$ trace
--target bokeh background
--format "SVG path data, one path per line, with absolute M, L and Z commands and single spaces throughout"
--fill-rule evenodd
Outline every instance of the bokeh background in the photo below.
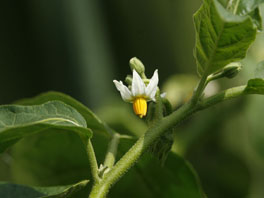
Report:
M 40 1 L 30 0 L 14 0 L 0 2 L 0 66 L 1 70 L 0 87 L 0 104 L 8 104 L 25 97 L 32 97 L 40 93 L 51 90 L 60 91 L 70 95 L 84 103 L 104 120 L 116 129 L 139 134 L 145 127 L 141 120 L 132 115 L 131 106 L 123 103 L 112 82 L 113 79 L 124 80 L 127 74 L 131 73 L 128 63 L 129 59 L 135 56 L 142 60 L 146 67 L 146 74 L 151 77 L 155 68 L 159 69 L 160 83 L 175 108 L 188 99 L 197 80 L 195 61 L 193 57 L 194 37 L 194 31 L 192 15 L 199 7 L 202 1 L 196 0 L 183 1 L 177 0 L 136 0 L 132 1 L 122 0 L 103 1 L 93 0 L 45 0 Z M 183 123 L 176 131 L 173 151 L 189 160 L 199 175 L 205 193 L 211 198 L 262 198 L 264 194 L 264 96 L 249 96 L 222 104 L 200 113 Z M 39 147 L 39 137 L 32 137 L 22 141 L 11 150 L 0 156 L 0 179 L 19 183 L 37 185 L 66 184 L 77 179 L 62 178 L 62 170 L 58 177 L 57 164 L 53 161 L 53 171 L 48 167 L 39 167 L 40 162 L 38 156 L 44 156 L 48 159 L 54 152 L 44 152 L 45 148 L 58 144 L 53 136 L 54 143 L 45 143 L 43 136 Z M 258 62 L 264 59 L 264 33 L 259 33 L 255 42 L 250 49 L 247 57 L 242 61 L 244 70 L 233 80 L 223 79 L 211 85 L 207 92 L 211 94 L 216 91 L 229 87 L 246 83 L 248 79 L 253 78 L 255 69 Z M 58 179 L 50 181 L 47 177 L 55 174 Z M 69 158 L 60 159 L 65 163 Z M 63 141 L 71 141 L 65 137 Z

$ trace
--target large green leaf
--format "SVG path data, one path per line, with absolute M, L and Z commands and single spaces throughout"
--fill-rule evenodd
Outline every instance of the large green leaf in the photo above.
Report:
M 108 135 L 113 131 L 102 121 L 89 109 L 84 105 L 75 99 L 70 96 L 63 93 L 52 91 L 44 93 L 32 98 L 28 98 L 17 101 L 16 103 L 23 105 L 35 105 L 42 104 L 49 101 L 54 100 L 58 100 L 63 102 L 73 107 L 85 118 L 87 125 L 87 127 L 91 129 L 95 132 L 99 132 L 102 133 L 102 132 L 106 135 Z
M 231 62 L 235 62 L 244 58 L 248 49 L 250 45 L 255 39 L 256 33 L 256 29 L 254 25 L 250 16 L 241 16 L 235 15 L 231 13 L 221 4 L 216 0 L 204 0 L 203 4 L 199 10 L 195 13 L 194 18 L 195 27 L 196 33 L 196 44 L 194 53 L 196 60 L 198 68 L 198 73 L 201 75 L 208 75 L 215 72 L 219 70 Z
M 50 130 L 47 132 L 38 134 L 26 138 L 22 140 L 12 148 L 12 154 L 13 158 L 11 171 L 15 182 L 31 185 L 64 185 L 76 182 L 87 178 L 91 178 L 87 156 L 77 135 L 72 133 L 61 133 L 55 130 Z M 103 113 L 109 115 L 103 117 L 111 127 L 126 134 L 135 136 L 141 132 L 145 132 L 146 128 L 142 121 L 135 116 L 128 116 L 129 110 L 124 107 L 120 112 L 120 105 L 110 105 L 111 109 L 105 108 L 101 109 Z M 42 103 L 50 99 L 57 99 L 67 103 L 75 108 L 86 118 L 86 122 L 92 122 L 92 116 L 89 116 L 89 109 L 74 99 L 64 94 L 56 92 L 49 92 L 31 99 L 27 99 L 19 102 L 23 104 L 27 104 Z M 109 141 L 109 133 L 106 131 L 104 132 L 95 127 L 93 128 L 87 123 L 87 125 L 93 129 L 93 135 L 92 140 L 98 163 L 99 164 L 104 162 L 105 155 Z M 118 148 L 118 158 L 126 152 L 135 140 L 121 139 Z M 113 118 L 120 122 L 122 120 L 130 124 L 129 128 L 119 127 L 113 122 Z M 93 121 L 99 124 L 104 126 L 106 125 L 102 122 Z M 135 133 L 129 133 L 132 129 Z
M 121 197 L 132 198 L 136 197 L 153 198 L 168 198 L 177 197 L 181 198 L 185 197 L 192 198 L 204 198 L 205 196 L 201 188 L 200 183 L 195 172 L 189 163 L 184 160 L 184 159 L 173 153 L 170 153 L 165 163 L 164 167 L 160 167 L 160 162 L 155 158 L 148 154 L 145 154 L 133 168 L 116 184 L 110 192 L 109 197 Z
M 12 182 L 35 186 L 47 186 L 68 185 L 91 177 L 89 163 L 86 152 L 80 139 L 77 134 L 66 131 L 62 132 L 52 129 L 44 133 L 40 133 L 24 138 L 12 147 L 10 153 L 13 159 L 11 162 L 11 166 Z M 99 156 L 97 151 L 97 160 Z
M 1 182 L 0 183 L 0 197 L 3 198 L 73 198 L 72 195 L 73 195 L 77 192 L 85 187 L 89 181 L 87 179 L 76 184 L 64 186 L 46 187 L 35 187 L 16 184 Z
M 93 135 L 90 129 L 86 128 L 86 122 L 80 113 L 70 106 L 58 101 L 51 101 L 40 105 L 29 106 L 13 105 L 8 105 L 0 106 L 0 152 L 2 152 L 7 148 L 21 139 L 27 136 L 53 129 L 55 129 L 58 131 L 71 131 L 76 133 L 80 135 L 84 142 Z

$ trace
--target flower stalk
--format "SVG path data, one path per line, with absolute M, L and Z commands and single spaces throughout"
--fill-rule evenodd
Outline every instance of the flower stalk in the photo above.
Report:
M 108 148 L 104 163 L 104 166 L 108 168 L 109 168 L 109 170 L 114 166 L 117 152 L 117 150 L 120 138 L 118 133 L 115 133 L 112 138 L 108 146 Z

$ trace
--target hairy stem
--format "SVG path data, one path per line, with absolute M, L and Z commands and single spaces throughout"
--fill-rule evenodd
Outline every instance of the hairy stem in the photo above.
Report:
M 90 139 L 89 138 L 86 149 L 87 150 L 88 158 L 90 164 L 92 177 L 93 177 L 94 183 L 98 183 L 99 181 L 98 170 L 98 166 L 94 150 Z
M 259 94 L 258 92 L 253 90 L 249 91 L 246 88 L 246 86 L 240 86 L 225 90 L 215 95 L 199 101 L 199 96 L 194 105 L 193 100 L 191 102 L 187 103 L 174 112 L 168 116 L 157 122 L 141 137 L 138 140 L 130 149 L 116 164 L 108 173 L 106 173 L 101 181 L 93 186 L 91 193 L 89 197 L 92 198 L 104 198 L 108 192 L 111 186 L 118 181 L 118 179 L 124 175 L 126 171 L 130 169 L 149 146 L 160 136 L 171 127 L 174 127 L 182 121 L 196 112 L 207 108 L 223 101 L 239 97 L 240 96 L 250 94 Z M 196 94 L 201 95 L 203 89 L 199 87 L 199 92 Z M 204 84 L 206 81 L 204 79 Z
M 103 198 L 107 194 L 109 189 L 127 170 L 131 168 L 141 155 L 159 136 L 165 131 L 169 128 L 174 126 L 185 118 L 192 113 L 192 105 L 189 103 L 183 106 L 177 111 L 176 111 L 169 116 L 164 118 L 159 122 L 154 125 L 141 137 L 138 140 L 130 149 L 116 164 L 109 172 L 105 174 L 103 180 L 99 183 L 94 186 L 90 195 L 90 198 Z
M 243 95 L 252 94 L 258 94 L 254 92 L 250 92 L 246 91 L 246 86 L 237 86 L 239 87 L 235 87 L 227 89 L 217 94 L 207 98 L 198 103 L 198 104 L 196 108 L 197 110 L 201 110 L 207 108 L 223 101 L 235 98 Z
M 115 133 L 112 138 L 108 146 L 108 148 L 104 163 L 104 166 L 110 168 L 110 170 L 113 166 L 115 162 L 116 155 L 119 142 L 119 140 L 120 138 L 118 133 Z

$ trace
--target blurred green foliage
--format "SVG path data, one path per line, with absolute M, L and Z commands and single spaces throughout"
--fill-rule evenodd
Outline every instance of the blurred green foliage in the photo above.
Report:
M 112 82 L 114 78 L 123 80 L 129 71 L 128 60 L 135 55 L 145 63 L 149 76 L 157 68 L 168 95 L 172 94 L 178 99 L 182 94 L 182 89 L 175 93 L 171 93 L 166 87 L 171 87 L 175 91 L 180 82 L 165 80 L 175 74 L 196 74 L 196 69 L 193 56 L 194 34 L 192 15 L 200 5 L 200 1 L 153 0 L 139 1 L 127 1 L 115 0 L 111 1 L 81 0 L 72 1 L 68 0 L 63 1 L 59 0 L 37 1 L 30 0 L 22 1 L 17 0 L 1 2 L 0 11 L 1 30 L 0 35 L 0 66 L 1 70 L 0 87 L 2 91 L 0 98 L 0 103 L 5 104 L 21 98 L 32 96 L 47 90 L 55 90 L 67 93 L 86 104 L 98 113 L 99 117 L 119 132 L 138 137 L 146 128 L 143 122 L 132 114 L 131 106 L 122 102 L 114 88 Z M 262 198 L 264 194 L 264 143 L 263 104 L 264 98 L 260 96 L 250 96 L 238 100 L 226 102 L 196 115 L 182 124 L 175 132 L 174 139 L 173 152 L 180 154 L 190 161 L 200 178 L 205 192 L 211 198 L 223 197 L 228 198 Z M 0 156 L 0 180 L 16 182 L 21 184 L 40 185 L 59 185 L 68 184 L 89 178 L 88 162 L 79 140 L 76 135 L 66 134 L 62 137 L 52 131 L 45 134 L 33 136 L 25 139 L 20 142 L 12 149 Z M 246 83 L 248 79 L 253 77 L 257 63 L 264 59 L 264 34 L 260 33 L 243 62 L 243 69 L 235 79 L 229 80 L 223 79 L 216 82 L 221 89 Z M 96 151 L 101 162 L 108 142 L 102 137 L 96 137 L 93 145 L 103 145 L 104 149 Z M 125 186 L 130 184 L 132 174 L 140 172 L 139 168 L 135 167 L 123 178 Z M 112 196 L 122 187 L 121 180 L 113 189 Z M 193 84 L 186 85 L 185 93 L 186 97 L 192 94 L 189 89 Z M 175 102 L 175 108 L 184 101 L 185 97 Z M 123 152 L 128 148 L 124 145 Z M 48 158 L 42 162 L 42 157 Z M 58 148 L 66 152 L 61 153 Z M 261 13 L 264 9 L 262 5 Z M 182 79 L 182 83 L 187 82 Z M 142 191 L 147 190 L 142 187 Z

